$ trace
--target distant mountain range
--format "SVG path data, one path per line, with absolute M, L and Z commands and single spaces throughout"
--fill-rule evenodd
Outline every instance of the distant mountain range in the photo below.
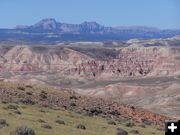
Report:
M 28 26 L 18 26 L 13 29 L 0 29 L 0 42 L 9 42 L 7 41 L 15 42 L 19 42 L 19 41 L 23 42 L 40 43 L 38 42 L 45 43 L 50 43 L 54 44 L 59 42 L 74 41 L 97 41 L 124 40 L 128 40 L 134 38 L 142 39 L 163 38 L 174 37 L 172 36 L 180 35 L 180 30 L 163 30 L 155 28 L 139 26 L 125 27 L 106 27 L 97 23 L 98 22 L 84 22 L 80 24 L 70 24 L 57 22 L 55 19 L 44 19 L 34 25 Z

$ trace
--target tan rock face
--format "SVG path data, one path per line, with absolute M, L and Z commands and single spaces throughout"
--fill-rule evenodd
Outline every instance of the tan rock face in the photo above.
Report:
M 115 79 L 121 77 L 146 76 L 152 76 L 175 75 L 180 74 L 180 59 L 179 61 L 180 53 L 180 49 L 174 49 L 166 47 L 129 47 L 115 50 L 117 54 L 115 58 L 108 58 L 104 59 L 94 58 L 88 55 L 88 51 L 84 53 L 76 51 L 72 49 L 59 47 L 60 46 L 49 47 L 37 46 L 39 47 L 20 46 L 16 46 L 8 50 L 4 51 L 2 47 L 0 48 L 1 56 L 1 64 L 0 71 L 9 71 L 20 72 L 25 71 L 30 72 L 57 72 L 62 74 L 62 75 L 87 78 L 104 79 L 108 79 L 110 77 Z

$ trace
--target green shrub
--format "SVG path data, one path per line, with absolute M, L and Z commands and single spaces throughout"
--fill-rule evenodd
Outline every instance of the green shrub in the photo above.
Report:
M 22 127 L 18 127 L 14 130 L 16 131 L 9 132 L 11 133 L 8 135 L 36 135 L 34 130 L 30 128 L 24 126 Z

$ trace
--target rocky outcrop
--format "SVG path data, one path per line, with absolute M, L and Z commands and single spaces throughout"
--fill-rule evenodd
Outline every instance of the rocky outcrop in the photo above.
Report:
M 107 100 L 99 99 L 101 98 L 95 98 L 87 97 L 83 96 L 71 91 L 63 89 L 54 89 L 46 87 L 35 87 L 28 85 L 18 85 L 14 84 L 4 83 L 0 82 L 0 101 L 6 102 L 10 102 L 15 103 L 13 102 L 29 105 L 34 105 L 34 104 L 55 109 L 63 109 L 72 111 L 86 115 L 91 116 L 101 116 L 109 119 L 113 119 L 118 121 L 125 120 L 129 120 L 142 123 L 144 120 L 148 121 L 152 124 L 154 125 L 161 126 L 161 128 L 164 124 L 164 120 L 168 118 L 165 117 L 139 108 L 132 106 L 121 104 Z

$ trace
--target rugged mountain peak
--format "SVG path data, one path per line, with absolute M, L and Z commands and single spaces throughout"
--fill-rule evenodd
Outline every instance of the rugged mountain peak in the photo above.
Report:
M 71 24 L 67 23 L 59 22 L 52 18 L 46 18 L 48 19 L 43 19 L 34 25 L 28 26 L 19 26 L 12 30 L 10 29 L 6 30 L 2 30 L 2 32 L 6 33 L 6 39 L 16 39 L 24 37 L 25 38 L 29 38 L 32 40 L 43 42 L 45 41 L 52 42 L 52 44 L 56 43 L 58 41 L 101 41 L 120 40 L 139 39 L 143 39 L 164 38 L 169 38 L 178 35 L 180 35 L 180 30 L 163 30 L 155 28 L 141 26 L 123 27 L 110 27 L 104 26 L 96 22 L 88 22 L 86 21 L 80 24 Z M 24 32 L 28 32 L 29 35 L 24 35 Z M 11 33 L 19 33 L 15 35 L 15 36 Z M 37 39 L 37 34 L 34 33 L 38 33 L 38 37 Z M 55 35 L 50 35 L 53 33 Z M 1 28 L 0 31 L 1 33 Z
M 102 25 L 101 25 L 96 22 L 88 22 L 86 21 L 80 24 L 83 26 L 85 26 L 95 28 L 102 27 Z
M 80 27 L 80 31 L 83 32 L 90 32 L 91 33 L 98 32 L 98 33 L 103 31 L 107 28 L 101 25 L 96 22 L 88 22 L 86 21 L 84 22 L 79 25 Z
M 58 24 L 56 20 L 52 18 L 46 18 L 48 19 L 43 19 L 39 22 L 34 25 L 33 27 L 38 28 L 51 30 L 49 29 L 56 29 Z

